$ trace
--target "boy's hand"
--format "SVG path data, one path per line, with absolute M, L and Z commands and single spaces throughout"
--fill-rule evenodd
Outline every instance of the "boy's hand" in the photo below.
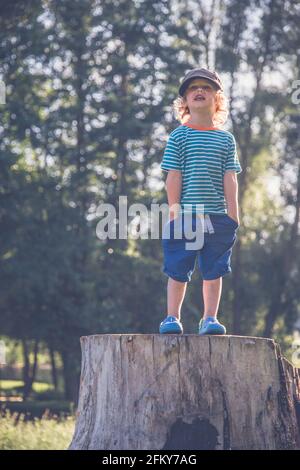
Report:
M 238 216 L 235 215 L 237 214 L 232 215 L 232 214 L 228 212 L 228 216 L 234 220 L 234 221 L 240 225 L 240 221 Z
M 171 221 L 178 217 L 178 211 L 174 210 L 171 210 L 170 208 L 169 215 L 169 220 Z

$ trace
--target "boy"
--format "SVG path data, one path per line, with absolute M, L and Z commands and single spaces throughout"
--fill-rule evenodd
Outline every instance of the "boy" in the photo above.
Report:
M 223 85 L 217 73 L 202 68 L 190 71 L 184 78 L 179 87 L 179 98 L 173 103 L 176 114 L 182 124 L 170 133 L 161 165 L 162 170 L 167 171 L 166 187 L 169 207 L 169 221 L 171 236 L 162 240 L 164 256 L 164 265 L 162 271 L 169 277 L 167 295 L 168 312 L 165 320 L 161 322 L 159 330 L 161 334 L 172 333 L 183 334 L 183 328 L 180 321 L 181 309 L 187 285 L 191 278 L 198 257 L 198 265 L 203 278 L 204 314 L 200 321 L 198 331 L 199 335 L 212 334 L 226 334 L 226 328 L 216 319 L 222 290 L 222 277 L 231 271 L 230 260 L 233 246 L 236 240 L 239 225 L 238 202 L 238 186 L 236 174 L 242 171 L 237 155 L 235 139 L 231 133 L 220 128 L 226 120 L 228 114 L 227 101 L 223 93 Z M 200 211 L 204 220 L 204 244 L 200 250 L 187 250 L 184 236 L 180 239 L 173 239 L 174 226 L 180 217 L 184 226 L 184 215 L 190 212 L 194 225 L 195 219 Z M 199 204 L 203 209 L 199 210 Z

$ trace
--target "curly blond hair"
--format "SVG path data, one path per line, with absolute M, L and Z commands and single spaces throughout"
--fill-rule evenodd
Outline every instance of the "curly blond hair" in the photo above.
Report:
M 214 127 L 222 127 L 226 121 L 229 113 L 228 104 L 228 100 L 222 91 L 218 90 L 215 97 L 216 109 L 215 113 L 213 117 L 213 121 Z M 176 118 L 182 125 L 189 120 L 190 114 L 189 109 L 186 102 L 185 102 L 183 97 L 179 96 L 174 100 L 172 107 Z

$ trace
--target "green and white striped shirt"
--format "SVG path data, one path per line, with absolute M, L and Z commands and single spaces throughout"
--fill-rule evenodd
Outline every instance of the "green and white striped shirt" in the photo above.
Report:
M 170 133 L 161 164 L 161 169 L 166 171 L 173 170 L 180 170 L 182 173 L 182 187 L 180 204 L 181 206 L 181 212 L 189 213 L 194 212 L 213 214 L 226 214 L 227 210 L 223 183 L 225 171 L 234 171 L 239 174 L 242 170 L 237 154 L 235 137 L 228 131 L 222 130 L 215 127 L 207 128 L 203 128 L 189 124 L 185 124 L 176 128 Z M 196 204 L 204 204 L 204 211 L 198 208 L 197 212 Z

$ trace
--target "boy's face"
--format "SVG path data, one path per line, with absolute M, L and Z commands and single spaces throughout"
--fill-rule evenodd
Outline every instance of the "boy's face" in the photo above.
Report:
M 215 104 L 215 98 L 217 91 L 212 84 L 208 80 L 204 79 L 196 78 L 191 81 L 188 86 L 184 94 L 184 99 L 188 106 L 190 111 L 194 108 L 194 110 L 206 108 L 213 108 Z

